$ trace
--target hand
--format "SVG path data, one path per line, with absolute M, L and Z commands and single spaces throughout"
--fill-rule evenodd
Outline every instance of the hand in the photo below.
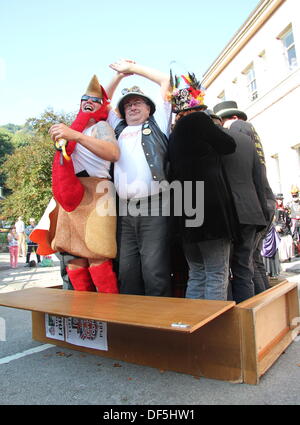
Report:
M 69 127 L 64 124 L 60 123 L 61 124 L 56 124 L 52 126 L 49 130 L 49 133 L 52 140 L 56 142 L 57 141 L 61 139 L 70 140 L 76 140 L 77 134 L 78 132 L 69 128 Z
M 133 75 L 133 73 L 131 65 L 136 63 L 135 62 L 135 61 L 127 59 L 120 59 L 120 60 L 109 65 L 112 69 L 118 72 L 118 74 L 120 74 L 125 77 L 126 76 Z

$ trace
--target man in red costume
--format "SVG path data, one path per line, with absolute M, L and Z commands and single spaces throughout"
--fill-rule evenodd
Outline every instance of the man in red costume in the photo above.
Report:
M 114 194 L 109 183 L 111 177 L 109 173 L 111 163 L 119 159 L 119 151 L 113 131 L 106 121 L 109 103 L 106 93 L 94 75 L 85 93 L 81 99 L 80 111 L 70 128 L 63 124 L 52 125 L 49 132 L 58 149 L 54 157 L 52 173 L 52 187 L 54 199 L 52 199 L 35 231 L 30 235 L 30 239 L 39 244 L 38 252 L 43 255 L 58 252 L 71 253 L 71 259 L 68 263 L 66 270 L 74 290 L 118 293 L 116 277 L 112 267 L 112 260 L 116 255 L 116 215 L 114 209 Z M 107 204 L 113 211 L 107 208 Z

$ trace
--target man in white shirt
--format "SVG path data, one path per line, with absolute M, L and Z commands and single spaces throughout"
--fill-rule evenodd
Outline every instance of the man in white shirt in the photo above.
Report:
M 107 89 L 110 98 L 116 87 L 124 76 L 134 74 L 142 76 L 160 85 L 161 89 L 162 99 L 157 105 L 136 86 L 122 91 L 123 97 L 118 101 L 117 112 L 111 110 L 108 117 L 108 122 L 115 130 L 121 156 L 114 166 L 114 183 L 120 199 L 118 223 L 118 273 L 120 288 L 120 293 L 127 294 L 159 296 L 171 296 L 170 273 L 169 217 L 162 212 L 160 183 L 167 180 L 167 170 L 168 164 L 167 153 L 171 111 L 170 103 L 165 99 L 169 85 L 169 76 L 158 71 L 142 66 L 131 61 L 122 60 L 109 66 L 117 72 L 111 84 Z
M 26 245 L 25 226 L 22 215 L 20 216 L 16 222 L 15 224 L 16 230 L 18 236 L 19 256 L 21 257 L 25 257 L 26 255 Z

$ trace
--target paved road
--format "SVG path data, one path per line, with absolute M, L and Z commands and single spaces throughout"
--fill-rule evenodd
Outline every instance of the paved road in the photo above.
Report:
M 292 343 L 271 368 L 261 379 L 259 385 L 235 384 L 202 378 L 150 368 L 96 356 L 33 341 L 31 335 L 31 313 L 25 311 L 0 307 L 0 318 L 5 319 L 6 331 L 6 341 L 0 341 L 0 405 L 87 405 L 120 406 L 144 406 L 162 406 L 183 405 L 189 406 L 214 405 L 300 405 L 300 341 Z M 59 263 L 55 260 L 55 267 L 49 268 L 25 269 L 23 263 L 15 270 L 9 268 L 8 254 L 0 254 L 0 293 L 36 286 L 47 286 L 60 284 Z M 283 271 L 282 275 L 290 280 L 300 282 L 300 275 Z M 284 264 L 283 269 L 300 264 L 300 261 Z

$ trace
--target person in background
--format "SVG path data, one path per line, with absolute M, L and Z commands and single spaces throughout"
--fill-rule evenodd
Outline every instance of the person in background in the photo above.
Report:
M 17 234 L 15 226 L 12 226 L 7 236 L 8 243 L 10 256 L 10 267 L 13 268 L 17 268 L 18 262 L 18 234 Z
M 26 241 L 25 228 L 25 224 L 21 215 L 16 222 L 15 225 L 16 231 L 18 236 L 19 256 L 21 257 L 25 257 L 26 255 Z
M 275 216 L 274 221 L 270 227 L 263 241 L 261 253 L 265 266 L 267 276 L 273 279 L 278 277 L 280 273 L 281 269 L 280 265 L 279 256 L 280 237 L 275 228 Z
M 283 203 L 284 198 L 282 193 L 275 195 L 276 199 L 275 224 L 275 228 L 280 237 L 280 242 L 278 252 L 279 250 L 279 258 L 280 262 L 292 261 L 290 260 L 294 257 L 293 250 L 294 246 L 293 241 L 291 229 L 291 219 L 288 211 L 285 207 Z
M 292 185 L 291 190 L 292 199 L 291 200 L 287 205 L 291 220 L 291 228 L 292 236 L 294 243 L 294 247 L 295 257 L 300 256 L 300 202 L 299 189 L 297 185 Z
M 25 267 L 29 267 L 30 263 L 30 257 L 32 252 L 35 252 L 36 254 L 37 262 L 40 263 L 41 261 L 40 255 L 37 252 L 38 244 L 30 240 L 29 236 L 35 228 L 36 225 L 34 217 L 29 219 L 30 224 L 25 228 L 25 232 L 27 240 L 27 249 L 26 262 Z
M 250 123 L 244 122 L 248 119 L 246 114 L 238 109 L 235 101 L 224 101 L 214 106 L 213 110 L 215 114 L 221 117 L 223 122 L 223 128 L 233 137 L 237 144 L 237 149 L 233 154 L 223 157 L 223 164 L 231 188 L 239 222 L 240 239 L 233 244 L 231 263 L 232 277 L 231 281 L 232 295 L 233 300 L 239 303 L 255 295 L 257 290 L 254 284 L 255 261 L 254 256 L 258 241 L 258 232 L 264 231 L 274 215 L 275 199 L 268 205 L 267 187 L 269 187 L 266 177 L 265 169 L 262 165 L 261 158 L 256 145 L 253 133 L 253 129 L 249 129 Z M 263 281 L 261 281 L 261 291 L 266 289 Z

